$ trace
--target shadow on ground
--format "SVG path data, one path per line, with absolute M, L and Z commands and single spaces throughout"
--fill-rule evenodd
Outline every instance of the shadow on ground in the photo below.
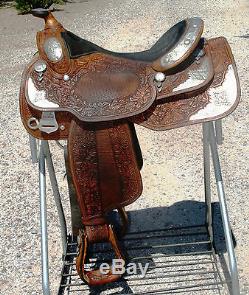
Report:
M 141 278 L 141 272 L 134 275 L 126 274 L 122 280 L 116 283 L 109 284 L 99 287 L 91 287 L 90 289 L 79 281 L 72 281 L 70 282 L 81 289 L 74 290 L 83 294 L 176 294 L 181 292 L 186 288 L 185 292 L 193 294 L 206 290 L 207 294 L 228 294 L 226 293 L 220 293 L 225 281 L 231 280 L 228 274 L 228 268 L 224 256 L 226 249 L 221 217 L 219 207 L 219 203 L 212 203 L 213 214 L 214 242 L 215 249 L 219 256 L 215 255 L 212 251 L 210 240 L 205 222 L 206 210 L 205 202 L 189 201 L 183 201 L 174 204 L 169 207 L 148 208 L 129 212 L 130 223 L 130 228 L 129 232 L 122 241 L 121 245 L 126 254 L 127 262 L 140 262 L 143 266 L 148 262 L 149 268 L 145 278 Z M 97 245 L 89 256 L 102 260 L 109 261 L 114 256 L 108 244 L 104 245 Z M 109 218 L 118 222 L 118 215 L 115 211 Z M 162 293 L 156 292 L 160 289 Z M 229 282 L 228 289 L 231 289 Z M 139 293 L 143 290 L 144 293 Z M 138 288 L 139 292 L 135 289 Z

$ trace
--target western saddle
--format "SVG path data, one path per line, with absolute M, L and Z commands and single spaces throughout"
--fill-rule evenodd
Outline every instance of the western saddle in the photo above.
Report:
M 46 140 L 55 140 L 66 139 L 68 151 L 68 169 L 71 176 L 81 214 L 82 227 L 73 229 L 74 234 L 79 236 L 79 253 L 77 257 L 77 270 L 80 277 L 90 285 L 98 285 L 118 280 L 120 276 L 112 273 L 102 274 L 98 268 L 87 272 L 84 266 L 87 260 L 89 244 L 110 242 L 117 258 L 125 259 L 118 242 L 117 233 L 106 217 L 109 212 L 117 208 L 124 228 L 119 232 L 125 233 L 127 226 L 127 217 L 124 207 L 138 199 L 142 192 L 142 181 L 140 173 L 143 161 L 134 125 L 135 123 L 153 130 L 165 130 L 222 118 L 232 112 L 238 104 L 240 91 L 236 67 L 231 50 L 225 38 L 221 37 L 208 40 L 202 38 L 204 24 L 200 18 L 194 17 L 179 22 L 170 29 L 149 49 L 141 52 L 129 53 L 111 52 L 77 36 L 63 28 L 49 11 L 42 9 L 35 9 L 32 14 L 45 20 L 45 29 L 37 34 L 38 52 L 24 71 L 20 90 L 20 110 L 22 121 L 27 131 L 36 138 Z

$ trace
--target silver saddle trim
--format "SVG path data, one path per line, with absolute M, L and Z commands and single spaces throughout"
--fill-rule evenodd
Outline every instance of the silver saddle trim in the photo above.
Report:
M 28 122 L 27 123 L 29 128 L 33 130 L 39 129 L 39 130 L 48 134 L 49 134 L 58 130 L 58 124 L 56 120 L 55 114 L 56 113 L 52 112 L 43 111 L 42 114 L 40 121 L 39 120 L 33 117 L 29 118 Z

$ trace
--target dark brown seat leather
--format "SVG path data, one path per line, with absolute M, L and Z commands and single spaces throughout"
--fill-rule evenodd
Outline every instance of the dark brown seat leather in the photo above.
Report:
M 23 73 L 20 91 L 20 109 L 22 121 L 28 132 L 36 138 L 48 140 L 68 139 L 68 169 L 73 185 L 82 219 L 73 226 L 73 234 L 80 234 L 79 253 L 77 260 L 77 269 L 81 278 L 91 285 L 97 285 L 117 280 L 120 276 L 110 272 L 104 276 L 98 268 L 87 272 L 84 266 L 87 261 L 89 244 L 111 242 L 116 258 L 125 259 L 117 239 L 114 227 L 108 222 L 106 215 L 113 209 L 119 210 L 123 224 L 123 232 L 127 225 L 127 217 L 124 207 L 137 199 L 142 194 L 142 182 L 140 172 L 142 165 L 142 155 L 133 123 L 155 130 L 165 130 L 222 118 L 234 110 L 239 102 L 240 90 L 235 63 L 229 45 L 224 37 L 207 40 L 201 38 L 204 23 L 198 18 L 187 19 L 172 27 L 151 49 L 138 53 L 117 53 L 106 50 L 88 41 L 81 39 L 63 28 L 49 11 L 35 10 L 34 15 L 45 19 L 45 29 L 37 34 L 37 44 L 39 52 L 34 57 Z
M 162 36 L 159 39 L 150 49 L 143 51 L 139 52 L 135 52 L 123 53 L 110 51 L 103 48 L 87 40 L 81 38 L 69 31 L 62 32 L 62 36 L 65 42 L 69 52 L 71 58 L 76 58 L 93 53 L 103 53 L 105 54 L 137 61 L 143 61 L 147 63 L 152 63 L 164 56 L 168 56 L 176 47 L 182 43 L 186 45 L 185 46 L 187 51 L 187 45 L 190 53 L 195 49 L 196 45 L 200 40 L 203 29 L 203 21 L 199 18 L 195 17 L 195 18 L 186 19 L 176 24 L 171 28 Z

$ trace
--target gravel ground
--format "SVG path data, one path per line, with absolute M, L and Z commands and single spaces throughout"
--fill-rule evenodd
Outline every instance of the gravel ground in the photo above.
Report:
M 249 7 L 248 1 L 227 0 L 223 1 L 199 1 L 167 0 L 163 1 L 99 0 L 87 0 L 67 4 L 55 14 L 65 27 L 79 35 L 109 49 L 120 51 L 142 50 L 147 48 L 175 22 L 189 16 L 200 16 L 205 20 L 205 37 L 226 36 L 231 46 L 237 63 L 242 91 L 241 102 L 236 111 L 223 121 L 225 140 L 220 150 L 221 159 L 231 222 L 237 242 L 236 254 L 238 258 L 239 272 L 243 294 L 249 294 L 248 284 L 249 280 L 249 227 L 248 170 L 248 114 L 249 76 L 248 67 L 249 23 L 248 19 Z M 2 8 L 0 12 L 0 120 L 1 135 L 0 142 L 1 164 L 0 177 L 1 181 L 0 222 L 1 233 L 0 248 L 0 293 L 5 295 L 22 294 L 42 294 L 41 288 L 40 269 L 39 209 L 37 167 L 31 163 L 28 145 L 28 137 L 21 123 L 18 107 L 18 93 L 21 74 L 25 66 L 36 50 L 35 39 L 36 31 L 44 26 L 41 21 L 29 15 L 19 16 L 13 8 Z M 183 200 L 203 202 L 202 180 L 201 141 L 201 125 L 159 133 L 146 130 L 140 126 L 137 130 L 143 151 L 145 165 L 143 169 L 144 189 L 142 197 L 129 207 L 130 211 L 144 208 L 168 206 L 170 208 L 181 206 Z M 59 281 L 61 262 L 61 251 L 58 220 L 49 186 L 48 197 L 49 242 L 52 294 L 56 294 Z M 67 204 L 66 184 L 63 178 L 65 171 L 63 165 L 62 154 L 58 147 L 52 144 L 63 202 Z M 183 221 L 188 221 L 187 217 L 182 217 L 180 209 L 175 210 Z M 173 221 L 168 216 L 167 221 Z M 198 219 L 197 215 L 191 219 Z

